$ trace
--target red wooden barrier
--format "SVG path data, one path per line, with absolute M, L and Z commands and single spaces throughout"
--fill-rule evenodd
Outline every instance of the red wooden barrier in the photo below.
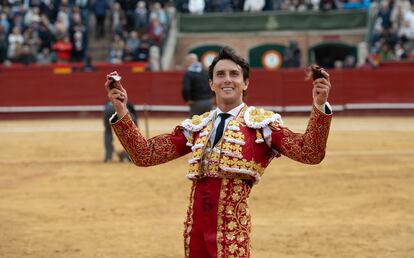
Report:
M 12 68 L 0 67 L 0 111 L 4 114 L 17 107 L 92 106 L 101 106 L 107 99 L 103 84 L 107 73 L 116 70 L 123 76 L 122 82 L 128 91 L 130 100 L 137 105 L 145 104 L 149 105 L 186 106 L 181 98 L 181 83 L 183 72 L 151 72 L 133 73 L 131 65 L 98 65 L 95 72 L 83 72 L 77 69 L 70 74 L 54 74 L 52 66 L 36 66 Z M 329 70 L 333 87 L 329 101 L 341 110 L 356 104 L 371 104 L 373 108 L 381 108 L 381 105 L 398 104 L 390 108 L 414 109 L 414 66 L 403 65 L 398 68 L 392 66 L 369 70 Z M 304 81 L 305 72 L 301 69 L 288 69 L 276 71 L 252 70 L 251 75 L 247 103 L 251 105 L 270 106 L 282 108 L 294 106 L 308 106 L 312 103 L 311 83 Z

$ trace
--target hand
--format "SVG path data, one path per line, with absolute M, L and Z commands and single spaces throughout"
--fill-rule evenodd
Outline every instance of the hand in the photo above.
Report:
M 105 87 L 108 93 L 108 97 L 110 101 L 111 101 L 116 112 L 119 118 L 120 118 L 127 114 L 128 110 L 126 106 L 127 102 L 127 94 L 126 90 L 122 87 L 122 85 L 120 81 L 116 81 L 110 76 L 119 76 L 117 72 L 115 71 L 107 75 L 107 79 L 105 83 Z
M 313 96 L 314 104 L 318 106 L 320 106 L 324 105 L 327 101 L 331 86 L 329 78 L 330 78 L 329 74 L 323 69 L 321 70 L 322 74 L 326 77 L 324 78 L 320 78 L 313 81 Z

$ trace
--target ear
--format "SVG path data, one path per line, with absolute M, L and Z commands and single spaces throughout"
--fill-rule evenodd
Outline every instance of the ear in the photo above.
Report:
M 213 83 L 214 82 L 210 79 L 209 78 L 209 83 L 211 91 L 213 91 L 214 93 Z
M 246 79 L 245 81 L 245 85 L 243 89 L 243 90 L 247 90 L 249 83 L 249 79 Z

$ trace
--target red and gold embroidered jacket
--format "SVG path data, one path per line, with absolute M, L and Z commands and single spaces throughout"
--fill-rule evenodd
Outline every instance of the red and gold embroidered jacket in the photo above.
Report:
M 252 180 L 255 184 L 259 181 L 265 169 L 273 158 L 283 155 L 300 162 L 310 164 L 318 164 L 323 160 L 332 116 L 324 113 L 314 107 L 311 113 L 309 122 L 305 133 L 296 133 L 283 126 L 279 115 L 269 111 L 245 106 L 235 118 L 229 122 L 221 139 L 213 149 L 210 145 L 210 137 L 216 115 L 216 110 L 185 120 L 181 125 L 176 127 L 172 133 L 160 135 L 147 140 L 141 133 L 128 115 L 115 122 L 112 126 L 121 143 L 134 163 L 138 166 L 152 166 L 166 162 L 192 152 L 192 156 L 189 160 L 189 171 L 187 176 L 190 180 L 205 177 L 234 177 Z M 264 127 L 271 131 L 269 140 L 262 139 Z

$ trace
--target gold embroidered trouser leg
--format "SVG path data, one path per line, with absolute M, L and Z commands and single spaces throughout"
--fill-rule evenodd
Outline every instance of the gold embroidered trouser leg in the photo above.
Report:
M 250 187 L 240 179 L 205 178 L 194 182 L 190 197 L 190 205 L 188 209 L 184 235 L 185 241 L 185 251 L 186 257 L 195 258 L 210 258 L 249 257 L 250 253 L 249 238 L 251 223 L 247 203 L 247 199 L 250 192 Z

